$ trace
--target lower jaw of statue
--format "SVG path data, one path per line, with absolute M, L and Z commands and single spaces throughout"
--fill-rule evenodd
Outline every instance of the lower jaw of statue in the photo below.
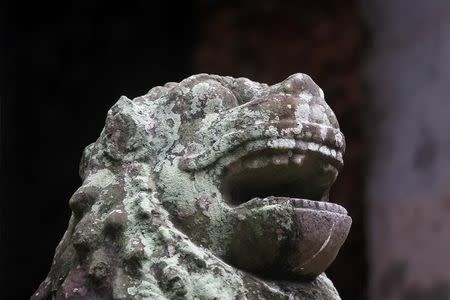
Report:
M 283 152 L 270 150 L 251 154 L 228 166 L 226 174 L 223 178 L 221 187 L 224 198 L 233 207 L 231 213 L 233 227 L 231 242 L 223 259 L 244 270 L 260 276 L 280 280 L 312 280 L 327 269 L 334 260 L 347 236 L 352 222 L 351 218 L 342 206 L 328 201 L 328 192 L 337 177 L 339 166 L 316 152 L 297 153 L 290 151 Z

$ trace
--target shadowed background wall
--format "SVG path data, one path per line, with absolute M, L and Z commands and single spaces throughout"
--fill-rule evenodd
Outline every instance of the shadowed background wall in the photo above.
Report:
M 365 37 L 357 3 L 351 1 L 196 1 L 192 2 L 130 1 L 117 5 L 107 1 L 79 1 L 72 3 L 45 3 L 25 4 L 8 0 L 2 4 L 2 53 L 3 73 L 1 103 L 2 130 L 1 263 L 1 299 L 24 299 L 31 295 L 49 270 L 55 247 L 65 231 L 70 214 L 68 200 L 79 185 L 78 165 L 82 149 L 97 138 L 103 126 L 107 111 L 123 93 L 131 98 L 146 93 L 151 87 L 170 81 L 178 81 L 193 73 L 204 72 L 247 77 L 272 84 L 296 72 L 308 73 L 324 89 L 327 101 L 336 113 L 347 140 L 346 165 L 332 191 L 331 199 L 346 206 L 354 221 L 348 240 L 328 273 L 344 299 L 365 299 L 366 274 L 364 206 L 364 180 L 367 150 L 362 125 L 362 48 Z

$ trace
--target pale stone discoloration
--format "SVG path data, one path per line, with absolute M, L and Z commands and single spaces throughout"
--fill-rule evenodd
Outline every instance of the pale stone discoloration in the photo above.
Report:
M 296 74 L 273 86 L 253 82 L 247 79 L 198 74 L 182 81 L 151 89 L 146 95 L 131 100 L 123 96 L 109 111 L 105 127 L 97 141 L 85 148 L 80 168 L 83 184 L 70 199 L 73 214 L 68 229 L 57 249 L 50 273 L 33 297 L 37 299 L 69 299 L 78 297 L 104 299 L 271 299 L 339 299 L 338 294 L 323 272 L 335 257 L 348 232 L 351 220 L 341 206 L 318 201 L 279 197 L 254 197 L 243 203 L 230 203 L 224 185 L 225 177 L 232 175 L 231 166 L 241 164 L 250 155 L 272 157 L 265 160 L 253 160 L 253 166 L 246 161 L 245 166 L 257 172 L 264 167 L 271 168 L 282 175 L 297 170 L 292 175 L 295 180 L 312 180 L 311 186 L 304 184 L 302 193 L 324 199 L 340 168 L 345 145 L 335 116 L 323 99 L 323 93 L 306 74 Z

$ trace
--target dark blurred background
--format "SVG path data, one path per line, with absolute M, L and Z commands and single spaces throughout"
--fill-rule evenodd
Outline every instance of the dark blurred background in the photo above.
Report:
M 79 186 L 78 166 L 83 148 L 97 138 L 104 124 L 107 110 L 124 94 L 131 98 L 144 94 L 152 87 L 170 81 L 179 81 L 192 74 L 203 72 L 246 77 L 271 84 L 281 81 L 293 72 L 308 73 L 324 90 L 327 101 L 336 114 L 347 141 L 344 169 L 335 184 L 330 198 L 346 207 L 354 220 L 351 232 L 338 257 L 327 273 L 344 299 L 450 299 L 450 193 L 448 188 L 450 176 L 449 91 L 450 15 L 450 5 L 443 1 L 428 5 L 426 1 L 381 0 L 253 1 L 198 0 L 194 1 L 129 1 L 118 4 L 108 1 L 23 2 L 10 0 L 0 3 L 1 73 L 1 237 L 1 299 L 26 299 L 32 294 L 49 271 L 55 248 L 65 231 L 70 214 L 68 199 Z
M 362 299 L 365 292 L 367 270 L 365 253 L 362 190 L 364 145 L 361 128 L 361 78 L 360 74 L 363 40 L 363 26 L 356 3 L 351 1 L 133 1 L 117 4 L 106 1 L 85 1 L 50 3 L 24 3 L 9 0 L 4 6 L 4 23 L 5 33 L 3 47 L 6 66 L 2 99 L 2 143 L 5 192 L 2 197 L 2 265 L 4 292 L 9 297 L 26 298 L 32 294 L 49 270 L 55 248 L 66 228 L 70 214 L 68 199 L 81 183 L 77 172 L 82 149 L 97 138 L 103 126 L 107 110 L 124 94 L 131 98 L 144 94 L 152 87 L 170 81 L 178 81 L 192 74 L 202 72 L 245 77 L 272 84 L 281 81 L 294 72 L 306 72 L 324 89 L 328 102 L 337 114 L 348 141 L 345 168 L 334 188 L 332 198 L 346 206 L 354 220 L 352 231 L 338 258 L 328 272 L 344 299 Z

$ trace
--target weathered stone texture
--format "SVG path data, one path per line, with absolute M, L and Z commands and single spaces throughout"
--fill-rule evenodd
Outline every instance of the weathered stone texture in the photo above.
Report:
M 335 258 L 349 231 L 351 220 L 342 206 L 328 201 L 328 192 L 342 166 L 345 142 L 334 114 L 324 100 L 324 93 L 306 74 L 295 74 L 278 84 L 270 86 L 245 79 L 198 74 L 179 82 L 153 88 L 146 95 L 131 100 L 124 96 L 109 110 L 104 129 L 96 142 L 86 147 L 80 166 L 80 173 L 83 183 L 69 201 L 73 213 L 66 233 L 58 246 L 50 273 L 34 295 L 33 299 L 78 299 L 266 299 L 340 299 L 337 291 L 323 273 Z

